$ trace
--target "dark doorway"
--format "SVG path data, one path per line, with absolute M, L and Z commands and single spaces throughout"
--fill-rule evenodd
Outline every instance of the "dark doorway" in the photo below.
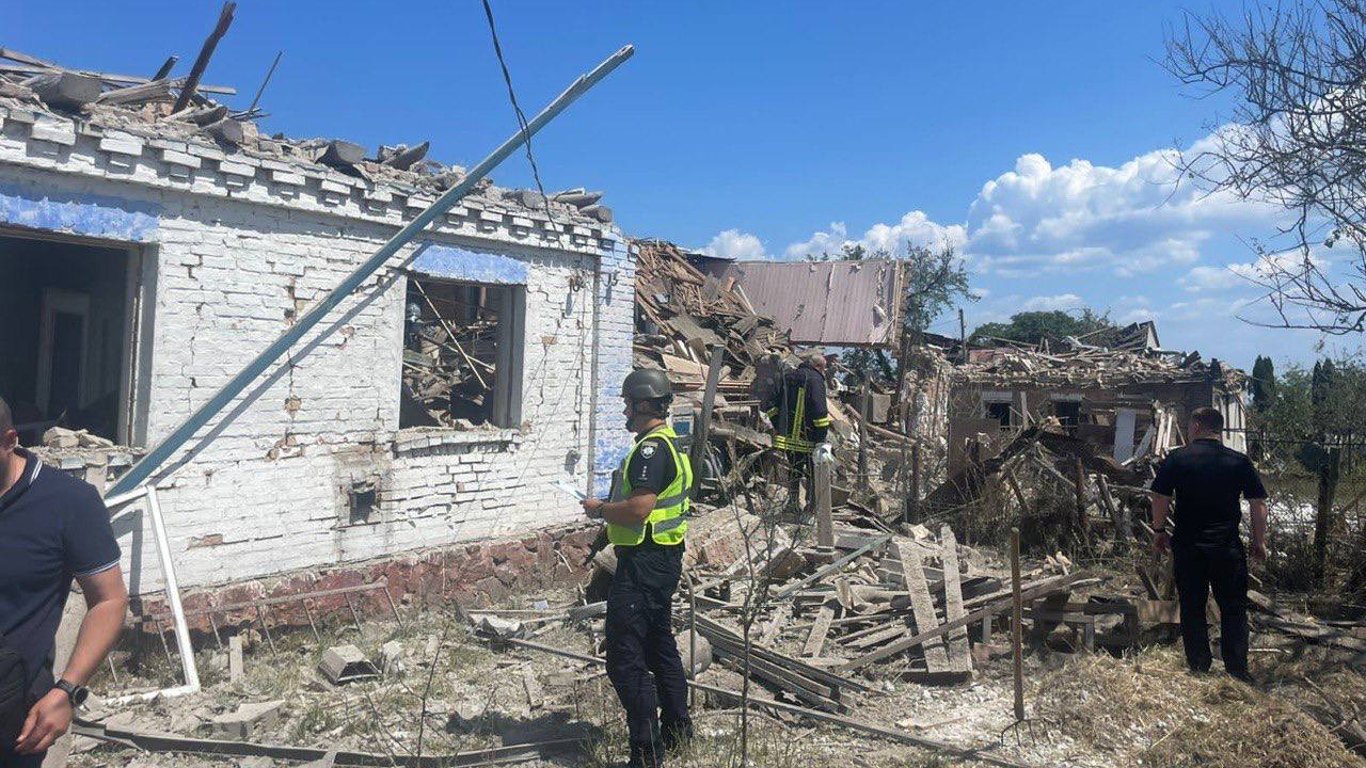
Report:
M 122 437 L 129 358 L 128 320 L 130 251 L 119 248 L 0 234 L 0 326 L 4 341 L 0 346 L 0 395 L 12 405 L 24 444 L 38 444 L 46 428 L 56 425 L 89 432 L 116 441 Z
M 1000 423 L 1002 429 L 1010 429 L 1012 421 L 1012 407 L 1010 402 L 997 401 L 984 403 L 985 408 L 986 418 L 995 419 Z
M 1060 423 L 1069 434 L 1075 433 L 1080 422 L 1081 406 L 1081 401 L 1071 401 L 1057 400 L 1053 402 L 1055 415 Z

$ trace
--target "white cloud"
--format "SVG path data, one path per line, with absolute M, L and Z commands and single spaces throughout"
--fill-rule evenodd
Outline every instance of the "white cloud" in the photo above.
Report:
M 1073 293 L 1067 293 L 1053 296 L 1035 296 L 1025 301 L 1022 306 L 1023 311 L 1066 311 L 1083 308 L 1086 304 L 1081 297 Z
M 717 234 L 701 251 L 706 254 L 717 257 L 744 260 L 754 260 L 767 258 L 766 250 L 761 240 L 753 234 L 741 232 L 737 229 L 728 229 Z
M 1231 265 L 1226 267 L 1204 266 L 1196 266 L 1179 280 L 1185 290 L 1193 293 L 1228 290 L 1245 283 L 1244 279 L 1235 269 L 1243 265 Z
M 1227 193 L 1210 193 L 1180 180 L 1178 150 L 1167 149 L 1147 153 L 1116 167 L 1099 166 L 1081 159 L 1056 167 L 1039 154 L 1025 154 L 1017 160 L 1015 168 L 985 183 L 968 210 L 966 251 L 982 271 L 1017 277 L 1044 271 L 1104 270 L 1125 278 L 1176 264 L 1192 264 L 1199 260 L 1202 246 L 1217 232 L 1265 222 L 1269 207 L 1242 201 Z
M 966 229 L 961 225 L 942 225 L 933 221 L 922 211 L 917 210 L 906 213 L 898 222 L 891 224 L 880 223 L 872 226 L 857 240 L 849 238 L 846 225 L 842 222 L 832 222 L 828 229 L 814 233 L 808 240 L 788 246 L 784 253 L 785 258 L 794 260 L 824 253 L 837 253 L 845 244 L 860 244 L 870 251 L 884 250 L 894 254 L 903 253 L 907 245 L 931 247 L 953 246 L 960 249 L 966 240 Z

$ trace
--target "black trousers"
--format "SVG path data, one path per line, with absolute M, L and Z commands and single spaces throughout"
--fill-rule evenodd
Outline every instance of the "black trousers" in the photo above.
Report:
M 787 461 L 788 483 L 790 494 L 790 503 L 794 505 L 800 504 L 800 486 L 805 482 L 808 490 L 808 496 L 812 494 L 814 473 L 813 462 L 813 452 L 785 451 Z
M 632 763 L 651 765 L 662 762 L 664 747 L 692 736 L 692 725 L 687 708 L 687 680 L 671 626 L 671 601 L 681 576 L 683 545 L 664 547 L 647 544 L 639 547 L 616 547 L 617 567 L 607 599 L 606 646 L 607 673 L 627 714 Z
M 1241 543 L 1216 547 L 1207 547 L 1177 544 L 1173 546 L 1175 579 L 1179 597 L 1181 629 L 1185 654 L 1190 669 L 1201 672 L 1210 670 L 1212 658 L 1206 614 L 1206 606 L 1211 590 L 1220 612 L 1221 624 L 1220 647 L 1226 671 L 1234 676 L 1245 676 L 1248 671 L 1249 626 L 1248 621 L 1248 572 L 1246 556 Z

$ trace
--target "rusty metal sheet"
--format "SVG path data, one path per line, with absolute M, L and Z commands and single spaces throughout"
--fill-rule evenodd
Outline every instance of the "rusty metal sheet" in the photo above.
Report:
M 759 313 L 773 318 L 779 326 L 790 330 L 792 342 L 802 344 L 895 347 L 899 338 L 900 302 L 895 299 L 901 294 L 903 263 L 891 260 L 864 260 L 860 261 L 797 262 L 738 262 L 727 269 L 725 275 L 734 278 Z

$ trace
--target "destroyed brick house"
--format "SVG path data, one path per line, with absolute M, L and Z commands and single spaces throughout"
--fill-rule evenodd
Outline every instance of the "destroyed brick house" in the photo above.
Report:
M 1046 341 L 1037 346 L 998 342 L 985 348 L 971 348 L 968 361 L 956 367 L 949 405 L 950 472 L 962 467 L 966 445 L 982 436 L 997 449 L 1029 426 L 1053 422 L 1121 463 L 1152 450 L 1155 442 L 1166 446 L 1184 431 L 1188 415 L 1197 407 L 1216 407 L 1225 417 L 1225 442 L 1235 448 L 1246 450 L 1244 398 L 1246 375 L 1213 359 L 1206 364 L 1198 355 L 1161 350 L 1152 321 L 1072 339 Z
M 536 556 L 553 568 L 556 557 L 546 537 L 578 517 L 577 505 L 553 481 L 585 489 L 618 461 L 627 443 L 614 388 L 631 364 L 633 258 L 598 195 L 580 190 L 551 198 L 484 184 L 367 282 L 156 476 L 180 583 L 187 588 L 364 561 L 414 550 L 511 536 L 546 540 Z M 0 390 L 14 405 L 25 444 L 34 445 L 55 425 L 54 445 L 39 450 L 47 460 L 102 485 L 175 427 L 465 171 L 423 159 L 427 144 L 368 152 L 351 143 L 263 136 L 248 113 L 233 113 L 198 94 L 188 108 L 172 115 L 175 81 L 75 74 L 15 52 L 2 51 L 10 60 L 0 78 L 0 275 L 0 320 L 7 340 L 0 352 Z M 130 544 L 123 538 L 135 593 L 157 589 L 156 559 Z

